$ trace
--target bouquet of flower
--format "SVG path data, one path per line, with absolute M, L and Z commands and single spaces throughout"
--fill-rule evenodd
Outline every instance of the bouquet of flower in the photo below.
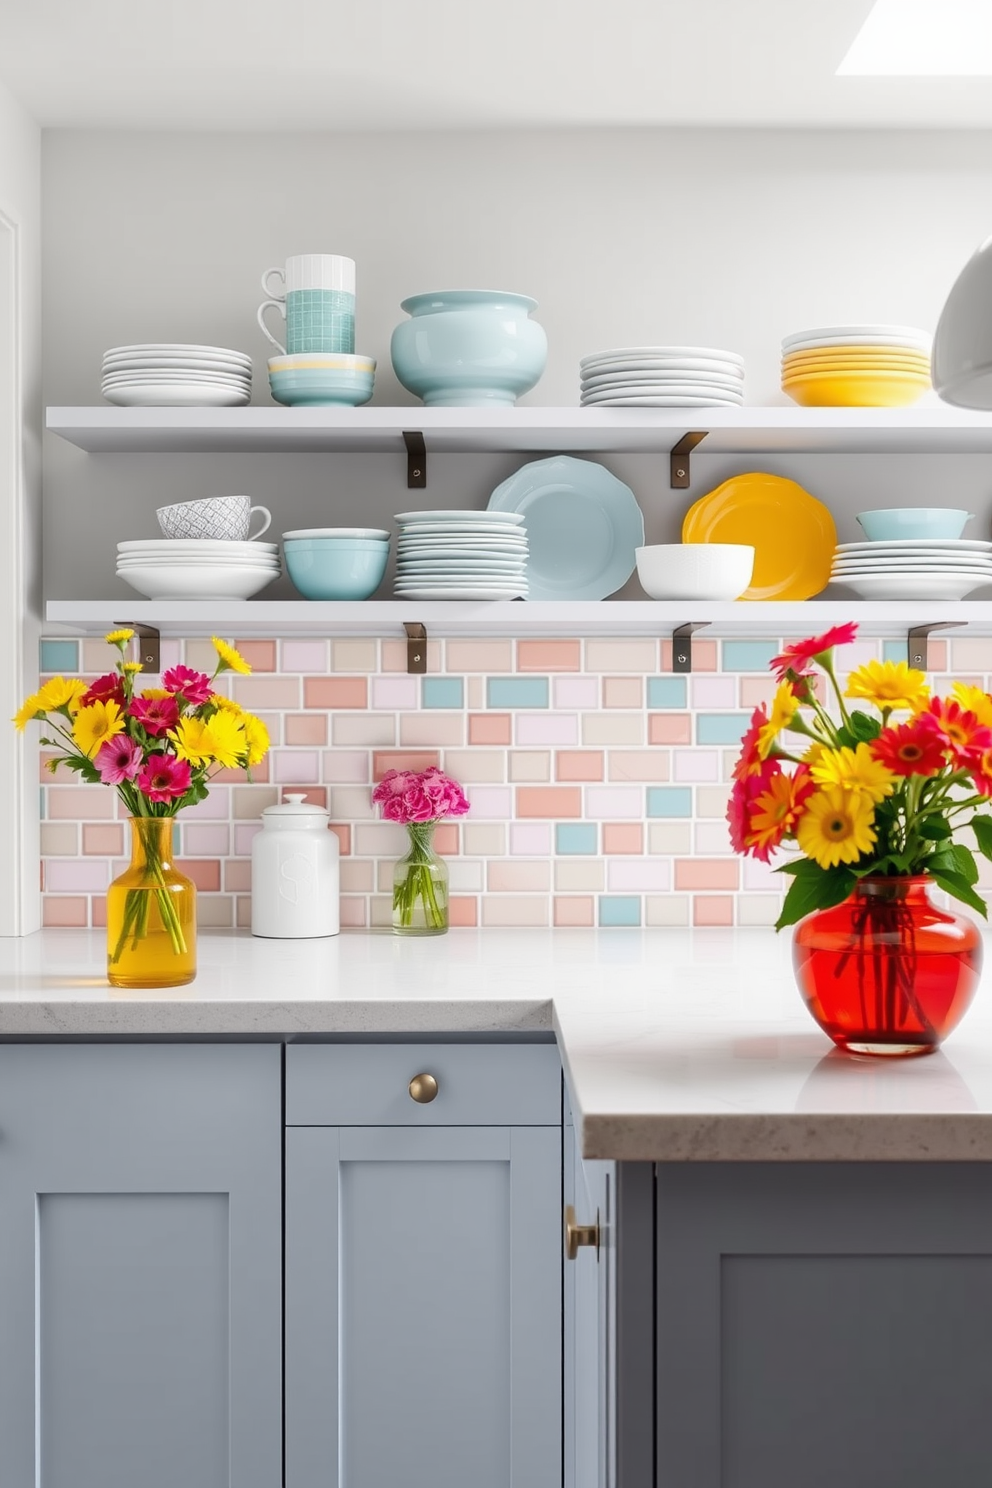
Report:
M 415 920 L 418 910 L 423 922 L 421 933 L 438 933 L 447 928 L 447 873 L 433 848 L 434 829 L 440 820 L 465 814 L 470 808 L 460 785 L 434 766 L 422 772 L 389 770 L 375 787 L 372 798 L 380 807 L 382 819 L 406 826 L 410 840 L 410 851 L 397 867 L 393 891 L 393 927 L 401 932 L 416 933 Z
M 979 852 L 992 860 L 992 698 L 980 689 L 956 681 L 950 697 L 930 696 L 924 674 L 901 662 L 870 662 L 852 672 L 843 694 L 835 673 L 833 647 L 854 641 L 858 627 L 850 622 L 787 647 L 770 663 L 778 684 L 770 709 L 755 708 L 736 766 L 728 816 L 733 849 L 766 862 L 783 841 L 795 839 L 802 855 L 776 869 L 792 878 L 777 929 L 794 923 L 814 910 L 839 904 L 867 877 L 901 878 L 923 875 L 986 917 L 986 904 L 974 889 L 979 873 L 972 849 L 953 838 L 960 829 L 970 827 Z M 839 716 L 833 718 L 818 693 L 816 666 L 823 670 Z M 867 702 L 876 713 L 848 707 L 845 699 Z M 798 737 L 794 745 L 782 743 L 783 730 Z
M 113 785 L 133 819 L 170 817 L 207 797 L 211 772 L 235 765 L 249 770 L 263 759 L 270 742 L 263 722 L 213 689 L 217 676 L 224 671 L 250 673 L 250 666 L 234 647 L 214 637 L 218 661 L 212 677 L 180 664 L 162 674 L 162 687 L 137 690 L 141 663 L 123 660 L 133 630 L 125 628 L 108 633 L 106 640 L 120 652 L 114 670 L 91 683 L 75 678 L 54 677 L 25 701 L 13 720 L 20 731 L 33 719 L 43 719 L 47 731 L 40 743 L 59 751 L 47 763 L 53 774 L 62 764 L 88 782 Z M 124 925 L 112 962 L 120 959 L 127 937 L 141 938 L 148 911 L 147 894 L 130 895 Z M 182 929 L 166 891 L 160 862 L 148 865 L 160 877 L 159 908 L 177 953 L 184 950 Z

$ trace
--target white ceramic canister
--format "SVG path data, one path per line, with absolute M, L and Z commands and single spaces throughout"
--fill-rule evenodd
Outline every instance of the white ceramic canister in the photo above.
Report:
M 323 808 L 306 802 L 303 794 L 287 794 L 284 804 L 269 807 L 262 812 L 263 829 L 255 835 L 252 846 L 252 906 L 251 929 L 255 936 L 274 938 L 308 938 L 332 936 L 339 932 L 339 843 L 336 834 L 328 830 L 329 813 Z

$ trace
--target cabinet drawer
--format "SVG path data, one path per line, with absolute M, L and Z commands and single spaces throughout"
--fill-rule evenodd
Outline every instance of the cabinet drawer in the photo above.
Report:
M 288 1125 L 369 1126 L 526 1125 L 560 1125 L 561 1113 L 561 1068 L 556 1046 L 549 1044 L 384 1044 L 290 1045 L 286 1052 L 286 1120 Z M 419 1075 L 432 1076 L 437 1083 L 437 1094 L 427 1103 L 418 1102 L 410 1093 L 411 1082 Z

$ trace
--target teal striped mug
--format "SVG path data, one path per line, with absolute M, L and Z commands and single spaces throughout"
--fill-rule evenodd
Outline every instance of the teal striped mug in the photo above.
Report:
M 259 307 L 257 316 L 259 327 L 280 353 L 292 355 L 309 352 L 354 354 L 355 345 L 355 262 L 349 258 L 327 254 L 302 254 L 288 258 L 284 269 L 277 266 L 266 270 L 261 279 L 262 288 L 269 297 Z M 285 320 L 285 346 L 274 336 L 265 321 L 265 311 L 274 307 Z M 269 280 L 279 275 L 281 287 L 273 287 Z

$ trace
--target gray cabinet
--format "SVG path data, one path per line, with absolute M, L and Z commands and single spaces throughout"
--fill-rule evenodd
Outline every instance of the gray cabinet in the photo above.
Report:
M 292 1045 L 287 1052 L 286 1219 L 286 1488 L 377 1488 L 402 1483 L 407 1488 L 548 1488 L 561 1481 L 561 1174 L 560 1067 L 554 1046 Z M 424 1104 L 410 1098 L 410 1080 L 424 1072 L 437 1079 L 437 1097 Z M 347 1113 L 359 1114 L 365 1124 L 340 1124 Z M 528 1124 L 512 1125 L 514 1111 L 529 1115 Z
M 615 1164 L 581 1160 L 572 1124 L 567 1118 L 564 1130 L 564 1201 L 580 1226 L 597 1226 L 599 1244 L 579 1247 L 572 1258 L 566 1258 L 564 1276 L 564 1478 L 565 1488 L 615 1488 L 615 1411 L 613 1391 L 615 1368 L 615 1288 L 616 1234 L 613 1219 Z
M 281 1122 L 280 1049 L 273 1045 L 86 1045 L 0 1046 L 0 1483 L 10 1488 L 276 1488 L 281 1476 Z

